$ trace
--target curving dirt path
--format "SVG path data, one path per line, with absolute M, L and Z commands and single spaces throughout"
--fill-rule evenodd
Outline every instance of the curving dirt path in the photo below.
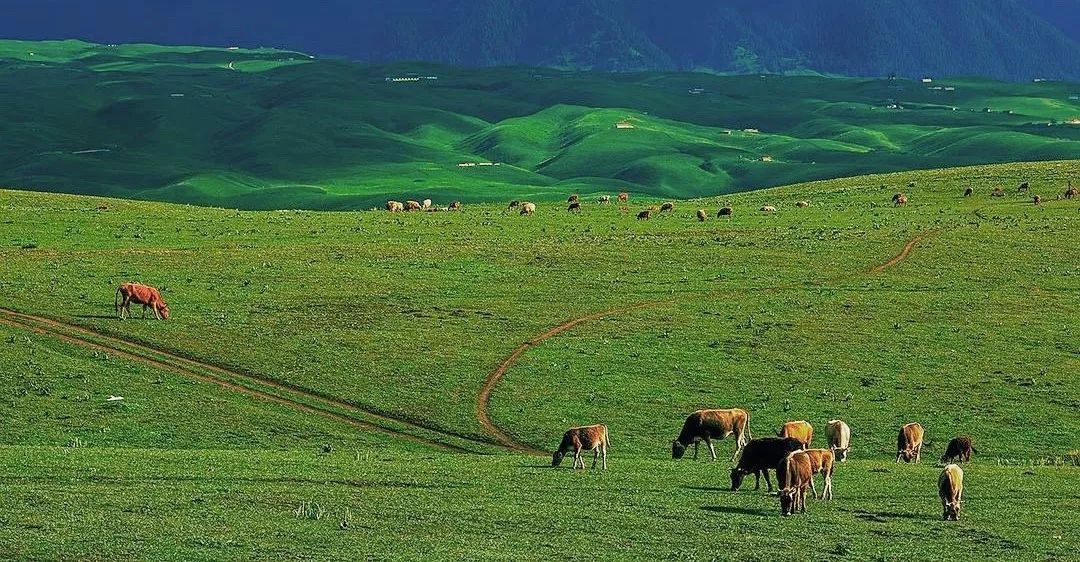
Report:
M 337 398 L 312 392 L 297 386 L 256 375 L 243 373 L 220 366 L 177 355 L 139 343 L 114 337 L 80 326 L 45 317 L 20 312 L 0 307 L 0 324 L 50 337 L 91 350 L 109 353 L 134 361 L 282 405 L 307 413 L 319 415 L 339 422 L 449 451 L 469 453 L 480 452 L 492 445 L 487 442 L 421 425 L 414 422 L 380 413 Z
M 570 320 L 538 335 L 514 349 L 486 378 L 476 401 L 476 418 L 483 428 L 503 447 L 515 451 L 533 455 L 543 455 L 547 454 L 517 440 L 492 421 L 489 411 L 490 399 L 492 393 L 510 367 L 514 365 L 527 350 L 561 333 L 569 330 L 582 323 L 657 305 L 670 303 L 674 301 L 651 301 L 620 308 L 613 309 Z M 869 273 L 880 273 L 898 264 L 907 259 L 917 244 L 937 231 L 933 230 L 923 232 L 908 241 L 898 254 L 888 260 L 869 269 Z

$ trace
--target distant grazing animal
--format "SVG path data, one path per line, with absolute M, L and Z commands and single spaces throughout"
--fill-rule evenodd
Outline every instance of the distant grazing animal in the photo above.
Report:
M 972 187 L 967 187 L 964 192 L 964 197 L 969 197 L 973 195 L 974 191 Z
M 959 460 L 963 462 L 969 462 L 973 453 L 976 452 L 971 438 L 967 436 L 959 436 L 952 439 L 948 444 L 945 452 L 941 459 L 943 463 L 955 460 Z
M 707 212 L 703 209 L 699 209 L 696 214 L 697 218 L 700 222 L 705 222 L 707 218 Z
M 453 211 L 460 210 L 462 207 L 462 203 L 459 201 L 453 201 L 448 207 L 448 209 Z
M 1029 191 L 1030 187 L 1030 186 L 1029 182 L 1024 182 L 1020 184 L 1018 188 L 1018 192 L 1024 192 Z
M 996 187 L 992 192 L 991 195 L 993 197 L 1004 197 L 1005 195 L 1004 189 L 1000 187 Z
M 414 211 L 422 209 L 422 205 L 416 201 L 410 200 L 405 202 L 405 209 L 408 211 Z
M 791 452 L 802 449 L 802 442 L 792 438 L 766 437 L 750 440 L 743 448 L 736 465 L 730 472 L 732 491 L 738 491 L 746 475 L 755 474 L 755 491 L 759 489 L 761 476 L 764 475 L 768 491 L 772 492 L 772 486 L 768 471 L 776 469 L 778 463 L 782 461 Z
M 520 215 L 529 215 L 533 214 L 536 210 L 536 204 L 529 202 L 524 202 L 520 204 Z
M 805 421 L 792 421 L 786 422 L 778 433 L 778 437 L 789 437 L 797 439 L 803 444 L 804 448 L 810 448 L 813 434 L 813 428 L 811 424 Z
M 901 193 L 895 193 L 892 199 L 894 206 L 902 206 L 908 204 L 908 198 L 905 194 Z
M 517 200 L 512 200 L 508 205 L 507 209 L 511 209 L 519 207 L 521 204 L 521 202 Z
M 963 471 L 957 464 L 949 464 L 944 469 L 939 477 L 938 487 L 939 495 L 942 504 L 943 512 L 942 516 L 944 520 L 949 520 L 958 521 L 960 517 L 960 513 L 963 501 L 962 497 L 963 491 Z
M 610 203 L 611 197 L 608 195 L 603 195 L 598 198 L 598 202 L 604 204 Z
M 578 202 L 579 200 L 579 195 L 577 194 L 573 194 L 568 197 L 567 202 L 570 203 Z
M 593 451 L 594 455 L 592 467 L 595 468 L 598 456 L 602 458 L 602 468 L 606 470 L 607 466 L 606 458 L 609 445 L 609 437 L 607 425 L 600 424 L 588 426 L 572 428 L 565 432 L 558 449 L 553 453 L 551 467 L 558 467 L 566 454 L 573 451 L 573 468 L 585 468 L 585 463 L 582 457 L 582 451 Z
M 824 500 L 829 500 L 833 498 L 833 493 L 832 478 L 834 470 L 835 458 L 831 449 L 806 449 L 804 452 L 809 456 L 811 463 L 811 475 L 821 473 L 824 479 L 824 486 L 821 497 Z M 814 499 L 818 499 L 818 495 L 815 484 L 811 478 L 810 485 Z
M 724 207 L 720 209 L 717 216 L 720 217 L 729 217 L 733 215 L 733 208 L 729 206 L 728 207 Z
M 799 208 L 806 208 L 810 207 L 810 202 L 808 201 L 798 201 L 795 205 Z
M 761 207 L 760 211 L 767 213 L 774 213 L 776 210 L 775 206 L 768 205 Z
M 674 204 L 671 202 L 666 202 L 661 205 L 660 210 L 661 212 L 672 211 L 674 208 Z
M 387 201 L 386 206 L 386 210 L 390 212 L 400 212 L 404 210 L 404 206 L 401 202 L 395 201 Z
M 130 304 L 142 305 L 142 317 L 145 318 L 147 308 L 152 309 L 155 318 L 162 320 L 167 320 L 170 314 L 169 307 L 163 300 L 159 290 L 153 287 L 137 283 L 128 282 L 120 285 L 117 290 L 114 299 L 114 305 L 117 317 L 121 319 L 131 316 Z
M 1037 205 L 1041 204 L 1042 198 L 1041 200 L 1041 196 L 1037 195 L 1036 194 L 1033 198 L 1033 202 L 1036 206 Z
M 843 420 L 832 420 L 827 423 L 826 429 L 827 443 L 829 448 L 834 452 L 836 459 L 842 462 L 846 461 L 847 456 L 850 451 L 850 428 Z
M 1080 190 L 1074 186 L 1070 183 L 1067 190 L 1065 191 L 1064 196 L 1067 199 L 1071 199 L 1075 198 L 1080 194 Z
M 95 208 L 99 211 L 108 211 L 109 209 L 108 205 L 104 204 L 100 204 Z
M 788 516 L 798 512 L 805 512 L 805 502 L 807 489 L 812 482 L 813 468 L 809 455 L 802 451 L 796 451 L 788 454 L 776 467 L 780 502 L 782 516 Z
M 571 202 L 568 206 L 568 211 L 573 212 L 580 212 L 581 208 L 580 202 L 578 201 L 573 201 L 575 202 Z
M 629 198 L 629 194 L 626 192 L 620 192 L 618 195 L 618 200 L 623 203 L 624 203 L 628 202 Z
M 652 214 L 652 209 L 644 209 L 637 214 L 637 220 L 647 220 L 651 218 Z
M 709 409 L 697 410 L 688 416 L 677 439 L 672 444 L 672 459 L 679 459 L 683 457 L 688 446 L 694 445 L 694 458 L 697 458 L 699 441 L 705 441 L 710 452 L 713 461 L 717 459 L 712 440 L 721 440 L 730 435 L 735 435 L 736 445 L 732 460 L 752 437 L 749 428 L 749 415 L 745 410 L 734 408 L 732 409 Z
M 424 209 L 428 209 L 432 207 L 433 204 L 431 199 L 426 199 L 422 201 L 422 206 Z
M 921 458 L 921 448 L 923 447 L 924 431 L 923 427 L 918 422 L 905 424 L 899 431 L 897 441 L 897 453 L 896 462 L 899 463 L 902 459 L 906 462 L 912 462 L 919 463 Z

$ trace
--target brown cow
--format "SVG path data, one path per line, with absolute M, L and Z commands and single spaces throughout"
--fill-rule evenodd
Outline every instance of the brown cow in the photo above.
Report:
M 992 192 L 991 195 L 993 197 L 1004 197 L 1005 195 L 1004 189 L 1000 187 L 996 187 Z
M 566 454 L 572 451 L 574 463 L 573 468 L 585 468 L 585 463 L 581 456 L 582 451 L 594 451 L 594 456 L 592 468 L 596 467 L 597 458 L 602 456 L 602 469 L 607 469 L 606 455 L 609 444 L 608 429 L 606 425 L 601 424 L 589 426 L 571 428 L 565 432 L 558 449 L 552 455 L 552 467 L 558 467 Z
M 809 201 L 798 201 L 795 205 L 799 208 L 809 208 L 811 205 Z
M 812 483 L 812 465 L 809 455 L 803 451 L 796 451 L 791 453 L 777 465 L 776 470 L 777 474 L 781 512 L 782 516 L 789 516 L 796 512 L 805 512 L 805 503 L 807 487 Z
M 973 446 L 972 438 L 965 436 L 959 436 L 950 440 L 947 446 L 946 451 L 941 459 L 943 463 L 958 459 L 963 462 L 970 461 L 972 454 L 977 451 Z
M 939 497 L 941 501 L 943 509 L 943 519 L 958 521 L 960 516 L 960 511 L 962 506 L 963 482 L 963 471 L 957 464 L 949 464 L 944 469 L 939 477 L 938 488 L 939 486 Z
M 766 205 L 761 207 L 760 211 L 767 213 L 773 213 L 776 211 L 776 207 L 771 205 Z
M 581 206 L 579 201 L 573 201 L 575 202 L 571 202 L 568 206 L 568 211 L 573 212 L 580 212 L 581 210 Z
M 532 215 L 536 210 L 536 204 L 529 202 L 524 202 L 520 204 L 520 215 Z
M 834 470 L 835 458 L 831 449 L 807 449 L 803 452 L 807 454 L 811 462 L 811 475 L 821 473 L 824 479 L 824 487 L 821 498 L 824 500 L 831 500 L 833 496 L 832 478 Z M 819 498 L 812 477 L 811 479 L 810 486 L 815 499 Z
M 897 453 L 896 462 L 899 463 L 902 459 L 906 462 L 912 462 L 919 463 L 921 458 L 921 448 L 923 447 L 924 431 L 923 427 L 917 422 L 905 424 L 899 431 L 897 441 Z
M 386 206 L 386 210 L 390 212 L 400 212 L 404 210 L 404 206 L 401 202 L 390 200 L 392 201 L 387 201 Z
M 665 202 L 661 205 L 660 210 L 661 212 L 672 211 L 673 211 L 674 207 L 674 203 L 670 202 Z
M 749 414 L 743 409 L 713 409 L 697 410 L 688 416 L 677 439 L 672 444 L 672 459 L 679 459 L 683 457 L 688 446 L 694 444 L 694 460 L 697 456 L 699 441 L 705 441 L 709 449 L 712 460 L 716 461 L 717 457 L 713 444 L 713 439 L 721 440 L 734 433 L 736 440 L 736 448 L 731 460 L 734 460 L 744 446 L 752 437 L 749 427 Z
M 723 217 L 729 217 L 733 216 L 733 208 L 729 206 L 720 209 L 718 213 L 718 218 Z
M 644 209 L 638 213 L 637 218 L 639 220 L 647 220 L 651 218 L 652 214 L 652 209 Z
M 1073 186 L 1070 181 L 1067 189 L 1064 194 L 1065 199 L 1073 199 L 1080 195 L 1080 191 L 1077 187 Z
M 629 194 L 626 192 L 620 192 L 618 195 L 618 199 L 621 203 L 625 203 L 628 202 L 629 198 Z
M 1036 195 L 1033 198 L 1033 203 L 1036 205 L 1040 205 L 1042 200 L 1041 197 L 1042 196 Z
M 413 200 L 409 200 L 405 202 L 405 211 L 417 211 L 423 209 L 422 205 L 418 202 Z
M 118 287 L 114 300 L 114 305 L 117 317 L 121 319 L 131 317 L 130 304 L 134 303 L 143 306 L 142 317 L 145 318 L 147 308 L 152 308 L 155 318 L 162 320 L 167 320 L 170 314 L 169 307 L 163 300 L 159 290 L 153 287 L 136 283 L 123 283 Z
M 454 201 L 448 206 L 448 210 L 455 211 L 460 210 L 462 207 L 462 203 L 459 201 Z
M 837 459 L 841 462 L 845 462 L 850 450 L 850 428 L 843 420 L 832 420 L 827 423 L 826 430 L 827 442 L 828 446 L 834 453 Z
M 892 199 L 894 206 L 902 206 L 908 204 L 908 198 L 905 194 L 901 193 L 895 193 Z
M 707 212 L 703 209 L 699 209 L 696 214 L 697 218 L 700 222 L 705 222 L 707 219 Z
M 805 421 L 792 421 L 786 422 L 778 433 L 779 437 L 790 437 L 798 440 L 803 444 L 804 448 L 810 448 L 813 434 L 813 428 L 811 424 Z
M 579 202 L 579 195 L 577 194 L 572 194 L 567 198 L 567 203 L 572 203 Z
M 964 192 L 964 197 L 969 197 L 973 195 L 974 191 L 972 187 L 967 187 Z

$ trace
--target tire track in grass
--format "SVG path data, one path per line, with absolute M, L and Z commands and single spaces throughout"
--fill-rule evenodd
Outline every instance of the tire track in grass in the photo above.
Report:
M 20 312 L 0 307 L 0 324 L 46 336 L 88 349 L 112 354 L 177 374 L 218 385 L 223 388 L 289 407 L 302 412 L 322 416 L 355 427 L 449 451 L 464 453 L 483 452 L 492 447 L 492 443 L 426 427 L 364 408 L 340 399 L 307 391 L 299 387 L 260 376 L 241 373 L 224 367 L 184 357 L 135 342 L 106 335 L 84 327 L 45 317 Z
M 517 347 L 489 373 L 476 400 L 476 417 L 481 426 L 502 446 L 511 450 L 532 455 L 546 455 L 547 453 L 517 440 L 506 430 L 493 421 L 489 412 L 491 395 L 511 367 L 515 365 L 526 351 L 561 333 L 568 331 L 583 323 L 645 308 L 674 303 L 676 301 L 650 301 L 628 306 L 604 311 L 574 319 L 554 327 L 536 336 Z M 868 273 L 880 273 L 900 263 L 908 258 L 917 244 L 938 231 L 930 230 L 921 233 L 908 241 L 900 252 L 888 260 L 869 269 Z M 770 292 L 800 286 L 794 283 L 766 289 Z M 854 277 L 849 274 L 832 280 L 838 280 Z

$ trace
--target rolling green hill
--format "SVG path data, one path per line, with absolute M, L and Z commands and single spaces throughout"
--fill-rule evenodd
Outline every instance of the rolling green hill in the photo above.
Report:
M 633 196 L 626 207 L 586 198 L 581 213 L 569 213 L 562 202 L 540 202 L 534 216 L 522 216 L 502 204 L 477 204 L 441 213 L 241 211 L 24 191 L 0 191 L 0 495 L 0 554 L 26 560 L 531 559 L 551 558 L 658 559 L 1071 559 L 1079 547 L 1077 480 L 1080 427 L 1080 248 L 1080 200 L 1061 197 L 1080 161 L 1070 160 L 862 176 L 676 202 L 674 211 L 638 221 L 635 214 L 655 200 Z M 671 445 L 686 414 L 700 407 L 746 407 L 755 437 L 771 435 L 787 419 L 813 422 L 819 447 L 826 420 L 844 418 L 853 430 L 852 458 L 837 468 L 834 501 L 810 501 L 806 515 L 781 519 L 774 495 L 727 488 L 731 439 L 718 444 L 721 461 L 671 460 Z M 566 427 L 606 422 L 611 432 L 610 470 L 551 470 L 548 456 Z M 972 435 L 979 453 L 966 465 L 966 502 L 961 522 L 941 522 L 936 484 L 945 443 L 956 434 Z M 521 152 L 560 145 L 548 131 L 589 130 L 594 111 L 558 106 L 534 118 L 548 125 L 467 137 L 477 149 L 496 136 Z M 113 318 L 114 288 L 128 279 L 160 286 L 173 314 L 168 321 Z M 926 426 L 928 445 L 919 465 L 894 464 L 896 429 L 913 420 Z M 663 119 L 642 113 L 635 131 L 658 135 Z M 672 137 L 690 146 L 700 130 L 686 126 Z M 896 191 L 910 196 L 906 207 L 890 203 Z M 721 204 L 734 208 L 733 218 L 715 218 Z
M 150 45 L 103 46 L 79 42 L 0 42 L 0 184 L 21 188 L 252 209 L 354 209 L 380 206 L 388 198 L 503 202 L 513 198 L 560 199 L 572 192 L 627 191 L 638 194 L 671 197 L 704 196 L 855 174 L 997 162 L 1070 158 L 1080 154 L 1080 126 L 1065 123 L 1080 116 L 1079 85 L 1063 83 L 1011 84 L 970 78 L 940 79 L 932 83 L 811 76 L 726 76 L 684 73 L 599 73 L 513 68 L 466 69 L 429 64 L 364 65 L 283 51 L 162 47 Z M 491 163 L 499 166 L 460 167 L 465 163 Z M 634 128 L 615 128 L 623 120 Z

